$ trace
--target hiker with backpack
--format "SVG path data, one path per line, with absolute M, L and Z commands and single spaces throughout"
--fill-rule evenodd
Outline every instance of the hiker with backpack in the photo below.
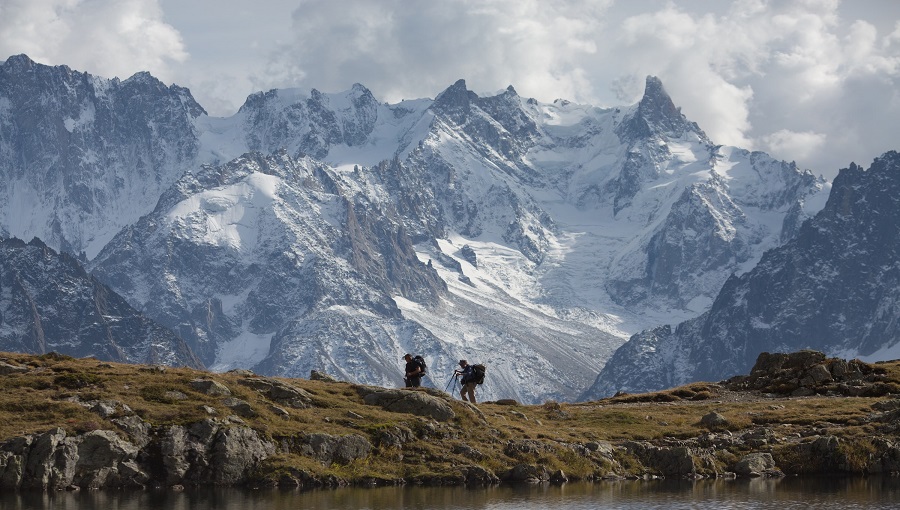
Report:
M 406 387 L 420 387 L 421 383 L 421 379 L 426 373 L 427 366 L 422 356 L 418 355 L 414 356 L 408 353 L 402 358 L 406 361 L 405 370 L 405 376 L 404 381 Z
M 462 386 L 460 393 L 462 400 L 475 404 L 476 403 L 475 394 L 475 389 L 477 385 L 483 383 L 484 377 L 484 365 L 469 365 L 466 359 L 459 360 L 460 369 L 454 371 L 455 376 L 462 376 L 460 382 Z

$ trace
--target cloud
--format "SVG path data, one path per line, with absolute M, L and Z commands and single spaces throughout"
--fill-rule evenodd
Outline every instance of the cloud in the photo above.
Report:
M 51 65 L 66 65 L 102 76 L 126 78 L 138 71 L 148 71 L 164 80 L 171 75 L 171 64 L 185 61 L 188 56 L 177 30 L 163 21 L 163 14 L 157 0 L 4 0 L 0 7 L 0 55 L 26 54 L 36 61 Z
M 292 41 L 272 54 L 260 88 L 296 85 L 330 91 L 344 90 L 359 81 L 384 100 L 433 96 L 461 77 L 477 92 L 492 92 L 512 83 L 521 94 L 548 101 L 559 97 L 609 106 L 638 101 L 646 75 L 659 76 L 675 102 L 718 143 L 764 150 L 826 173 L 848 163 L 836 151 L 838 146 L 852 155 L 873 157 L 883 135 L 875 130 L 897 131 L 896 97 L 900 40 L 900 22 L 880 33 L 873 22 L 846 17 L 846 6 L 835 0 L 800 0 L 789 2 L 742 0 L 717 5 L 717 12 L 699 12 L 693 2 L 659 4 L 656 10 L 647 10 L 648 3 L 622 3 L 581 1 L 557 2 L 498 0 L 401 1 L 305 0 L 292 13 Z M 872 112 L 872 128 L 852 120 L 854 113 L 868 109 L 880 101 L 885 112 Z M 860 13 L 878 17 L 884 4 L 853 3 Z M 861 129 L 851 137 L 842 131 L 850 124 Z M 876 95 L 858 96 L 860 89 Z
M 602 15 L 609 2 L 570 2 L 561 4 L 534 0 L 450 0 L 441 2 L 392 0 L 373 2 L 346 0 L 305 0 L 293 13 L 293 42 L 273 55 L 270 67 L 275 75 L 286 81 L 291 78 L 324 90 L 342 90 L 360 80 L 380 97 L 391 101 L 413 97 L 432 97 L 458 79 L 464 78 L 471 89 L 493 91 L 511 84 L 535 94 L 577 98 L 591 88 L 585 79 L 584 67 L 598 50 L 597 35 L 604 26 Z

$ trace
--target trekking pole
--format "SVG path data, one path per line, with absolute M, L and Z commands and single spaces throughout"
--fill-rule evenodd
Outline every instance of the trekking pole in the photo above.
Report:
M 445 392 L 447 392 L 449 389 L 450 385 L 455 379 L 455 374 L 453 374 L 448 382 L 445 388 Z

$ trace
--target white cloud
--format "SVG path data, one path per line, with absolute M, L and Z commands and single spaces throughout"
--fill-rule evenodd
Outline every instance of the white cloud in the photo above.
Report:
M 0 6 L 0 55 L 26 54 L 36 61 L 51 65 L 64 64 L 102 76 L 126 78 L 138 71 L 149 71 L 163 80 L 171 75 L 170 64 L 184 61 L 188 57 L 177 30 L 163 21 L 163 14 L 156 0 L 4 0 Z
M 771 151 L 773 155 L 829 175 L 852 160 L 864 165 L 885 150 L 895 148 L 900 121 L 900 3 L 875 0 L 734 0 L 730 2 L 658 0 L 573 0 L 554 2 L 535 0 L 270 0 L 258 6 L 239 0 L 0 0 L 0 57 L 23 52 L 42 63 L 63 64 L 98 75 L 124 77 L 145 69 L 164 80 L 189 86 L 202 105 L 217 115 L 231 115 L 250 92 L 277 87 L 316 88 L 330 92 L 348 89 L 355 81 L 367 85 L 380 100 L 434 96 L 461 77 L 474 91 L 491 93 L 512 84 L 523 95 L 549 101 L 560 97 L 609 107 L 638 101 L 646 75 L 658 76 L 683 112 L 702 127 L 715 142 Z
M 439 2 L 421 0 L 372 2 L 348 0 L 305 0 L 293 13 L 294 41 L 273 56 L 272 66 L 280 77 L 300 77 L 303 84 L 325 90 L 343 90 L 354 82 L 362 82 L 385 100 L 415 97 L 432 97 L 462 77 L 472 89 L 493 91 L 511 84 L 534 95 L 555 97 L 586 98 L 591 85 L 585 81 L 585 69 L 603 41 L 597 36 L 605 26 L 602 15 L 608 2 L 571 2 L 560 4 L 535 0 L 450 0 Z
M 792 154 L 794 159 L 804 159 L 808 158 L 817 151 L 821 150 L 826 142 L 826 135 L 822 133 L 806 132 L 795 132 L 783 129 L 776 132 L 761 137 L 762 149 L 769 152 L 785 154 Z

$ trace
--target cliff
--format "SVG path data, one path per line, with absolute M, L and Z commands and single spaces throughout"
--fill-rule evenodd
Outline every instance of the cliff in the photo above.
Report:
M 820 352 L 806 351 L 792 354 L 762 354 L 750 374 L 717 383 L 696 383 L 657 393 L 622 395 L 598 401 L 570 404 L 551 401 L 527 407 L 506 399 L 473 406 L 433 389 L 390 389 L 344 383 L 314 372 L 309 380 L 261 377 L 245 370 L 213 373 L 187 368 L 118 364 L 58 355 L 0 354 L 0 488 L 45 490 L 129 487 L 133 488 L 225 485 L 316 487 L 355 484 L 486 484 L 517 481 L 554 481 L 652 477 L 776 476 L 811 473 L 863 474 L 900 471 L 900 442 L 896 441 L 900 406 L 900 361 L 876 364 L 825 358 Z M 480 393 L 491 390 L 488 378 Z

